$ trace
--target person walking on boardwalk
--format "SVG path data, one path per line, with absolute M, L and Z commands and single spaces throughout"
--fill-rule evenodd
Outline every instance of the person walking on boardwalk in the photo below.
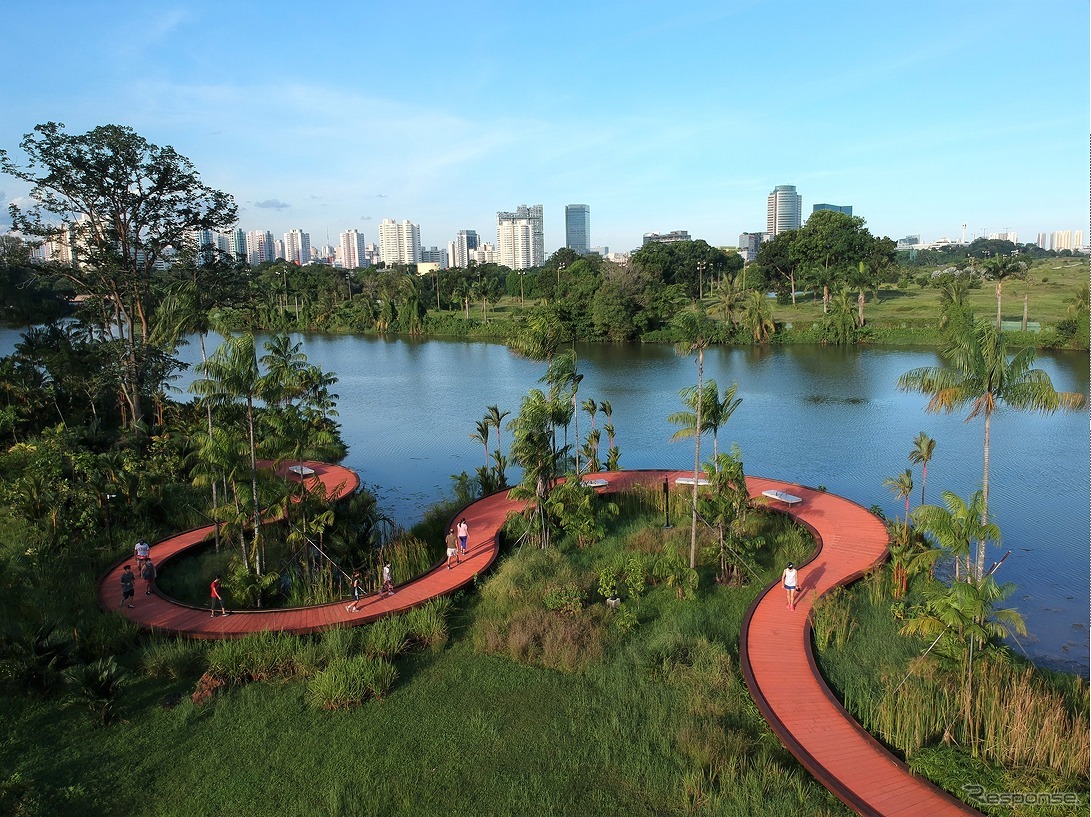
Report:
M 794 611 L 798 586 L 798 580 L 797 571 L 793 563 L 789 562 L 782 575 L 782 580 L 787 596 L 787 608 Z
M 382 587 L 380 595 L 387 594 L 392 596 L 395 592 L 393 588 L 392 575 L 391 567 L 390 563 L 386 563 L 383 568 L 382 573 Z
M 141 576 L 144 580 L 145 584 L 145 595 L 150 597 L 157 573 L 155 566 L 151 559 L 149 558 L 145 560 L 143 568 L 141 570 Z
M 358 612 L 360 603 L 363 596 L 363 588 L 359 571 L 354 571 L 352 578 L 352 583 L 351 588 L 354 600 L 352 604 L 346 607 L 346 611 L 351 612 Z
M 138 574 L 143 576 L 143 566 L 149 557 L 150 547 L 147 542 L 142 539 L 135 544 L 134 549 L 134 555 L 137 567 L 136 568 Z
M 468 525 L 465 518 L 463 517 L 458 524 L 457 528 L 459 547 L 460 553 L 464 555 L 467 553 L 468 531 Z
M 122 573 L 120 577 L 120 583 L 122 591 L 122 599 L 119 607 L 123 607 L 127 604 L 128 608 L 134 608 L 133 600 L 135 593 L 134 586 L 135 578 L 130 565 L 125 565 Z
M 453 565 L 460 563 L 459 547 L 459 541 L 456 536 L 454 528 L 449 529 L 445 541 L 446 545 L 447 565 L 448 570 L 452 569 Z
M 212 582 L 210 586 L 211 606 L 211 617 L 216 618 L 216 608 L 219 607 L 222 615 L 226 616 L 230 614 L 226 610 L 220 588 L 221 577 L 217 575 Z

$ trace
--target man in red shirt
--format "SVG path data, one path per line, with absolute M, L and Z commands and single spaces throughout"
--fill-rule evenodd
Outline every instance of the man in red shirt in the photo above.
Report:
M 215 618 L 217 605 L 223 616 L 229 615 L 225 608 L 222 596 L 220 592 L 220 583 L 221 579 L 218 575 L 212 582 L 210 586 L 211 604 L 212 613 L 211 617 Z

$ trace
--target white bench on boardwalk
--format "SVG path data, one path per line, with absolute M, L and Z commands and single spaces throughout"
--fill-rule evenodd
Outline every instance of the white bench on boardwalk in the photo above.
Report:
M 314 475 L 315 473 L 314 469 L 304 465 L 293 465 L 288 467 L 288 471 L 300 477 L 305 477 Z
M 694 483 L 694 477 L 678 477 L 674 480 L 676 485 L 687 485 L 692 486 Z M 697 481 L 698 486 L 707 486 L 711 483 L 706 479 L 700 477 Z
M 762 492 L 763 496 L 786 503 L 789 506 L 801 503 L 803 498 L 778 490 L 770 489 Z
M 604 487 L 608 486 L 609 484 L 608 480 L 601 478 L 589 478 L 583 477 L 581 480 L 582 484 L 595 488 Z

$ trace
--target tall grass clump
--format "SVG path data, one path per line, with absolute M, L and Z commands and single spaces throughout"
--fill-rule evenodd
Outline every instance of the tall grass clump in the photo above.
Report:
M 210 651 L 208 659 L 208 671 L 216 677 L 229 683 L 236 683 L 312 676 L 318 669 L 321 662 L 321 649 L 315 641 L 308 638 L 272 632 L 259 632 L 240 639 L 219 641 Z
M 816 599 L 813 606 L 813 630 L 815 641 L 821 651 L 833 644 L 838 649 L 844 646 L 858 626 L 853 614 L 851 602 L 843 587 L 838 587 Z
M 370 698 L 381 699 L 389 692 L 397 678 L 397 669 L 390 663 L 382 659 L 364 656 L 335 659 L 324 669 L 314 675 L 307 683 L 307 699 L 311 704 L 327 710 L 340 709 L 361 704 Z
M 409 632 L 409 625 L 406 616 L 390 616 L 377 620 L 366 626 L 360 649 L 370 658 L 393 659 L 407 650 L 410 643 Z
M 432 600 L 424 605 L 410 609 L 404 614 L 410 639 L 434 650 L 440 650 L 448 641 L 448 626 L 447 621 L 451 606 L 451 600 L 446 597 L 440 597 Z
M 179 680 L 200 674 L 204 667 L 205 661 L 204 649 L 195 641 L 183 638 L 162 640 L 154 640 L 146 646 L 141 661 L 141 666 L 144 672 L 149 678 L 163 680 Z

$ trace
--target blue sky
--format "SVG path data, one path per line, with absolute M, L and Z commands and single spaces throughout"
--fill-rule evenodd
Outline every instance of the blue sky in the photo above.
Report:
M 495 240 L 495 212 L 526 204 L 544 204 L 547 253 L 564 245 L 563 205 L 590 204 L 592 244 L 622 251 L 638 247 L 643 233 L 683 229 L 716 245 L 735 245 L 740 231 L 764 231 L 766 197 L 777 184 L 796 184 L 807 214 L 815 203 L 851 204 L 875 234 L 933 239 L 1012 229 L 1024 243 L 1041 231 L 1083 229 L 1087 235 L 1089 181 L 1089 7 L 1086 0 L 849 0 L 840 3 L 786 2 L 463 2 L 117 2 L 40 0 L 10 4 L 3 13 L 6 78 L 0 87 L 0 146 L 19 159 L 18 143 L 38 122 L 59 121 L 76 133 L 104 124 L 126 124 L 155 144 L 170 145 L 193 161 L 205 182 L 236 197 L 243 230 L 303 228 L 316 246 L 354 226 L 376 242 L 378 222 L 387 217 L 419 223 L 424 246 L 445 246 L 461 228 Z M 20 201 L 27 188 L 0 174 L 0 202 Z

